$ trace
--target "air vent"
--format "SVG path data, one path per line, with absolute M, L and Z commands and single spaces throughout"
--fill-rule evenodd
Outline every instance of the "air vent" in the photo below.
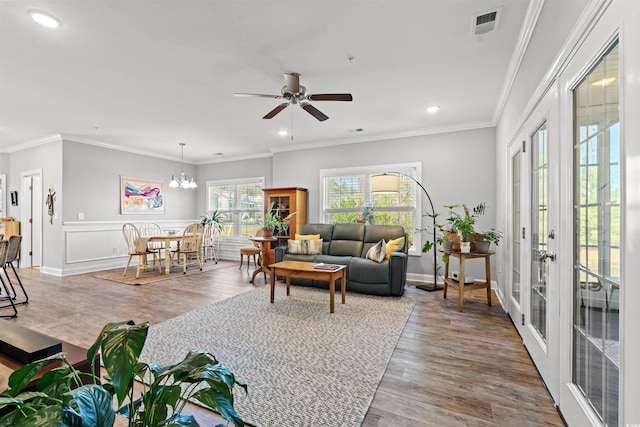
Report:
M 355 133 L 362 132 L 365 130 L 362 128 L 357 128 L 353 129 L 351 129 L 347 130 L 351 133 Z
M 482 12 L 473 16 L 472 27 L 472 34 L 477 36 L 485 34 L 498 29 L 501 13 L 502 7 L 494 9 L 487 11 Z

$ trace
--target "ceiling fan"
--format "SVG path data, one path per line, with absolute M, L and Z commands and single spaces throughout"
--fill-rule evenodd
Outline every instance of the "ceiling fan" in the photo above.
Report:
M 291 104 L 298 104 L 303 109 L 320 121 L 324 121 L 328 119 L 326 115 L 309 103 L 308 101 L 353 101 L 352 95 L 347 93 L 341 94 L 307 94 L 306 88 L 299 83 L 300 74 L 296 73 L 284 73 L 285 85 L 282 87 L 280 95 L 255 94 L 251 93 L 234 93 L 234 96 L 239 96 L 262 97 L 278 99 L 282 99 L 286 101 L 277 106 L 263 117 L 263 119 L 271 119 Z

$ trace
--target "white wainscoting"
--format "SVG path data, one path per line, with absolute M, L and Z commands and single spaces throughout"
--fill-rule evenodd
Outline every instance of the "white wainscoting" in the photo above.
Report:
M 130 221 L 93 221 L 89 222 L 81 221 L 63 222 L 63 228 L 65 244 L 65 258 L 62 270 L 48 270 L 43 272 L 63 276 L 117 268 L 125 266 L 128 258 L 128 250 L 122 232 L 122 226 Z M 175 230 L 179 233 L 188 225 L 199 220 L 181 220 L 179 221 L 154 221 L 164 230 Z

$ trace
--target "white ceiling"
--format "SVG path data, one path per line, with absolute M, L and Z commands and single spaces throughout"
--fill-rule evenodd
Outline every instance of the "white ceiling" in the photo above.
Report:
M 153 1 L 113 0 L 0 0 L 0 152 L 11 152 L 59 132 L 81 142 L 95 142 L 179 160 L 179 142 L 185 142 L 185 162 L 204 163 L 264 155 L 273 152 L 327 144 L 345 143 L 495 125 L 504 93 L 515 73 L 510 68 L 521 30 L 527 21 L 528 0 L 271 0 L 157 0 Z M 284 83 L 283 72 L 298 72 L 309 93 L 353 93 L 354 102 L 313 102 L 330 119 L 321 123 L 295 105 L 268 121 L 261 118 L 281 102 L 275 99 L 234 97 L 233 92 L 279 94 Z M 471 35 L 473 15 L 499 6 L 503 7 L 499 29 L 481 39 Z M 32 8 L 50 12 L 64 23 L 59 29 L 38 26 L 26 12 Z M 438 114 L 426 114 L 425 109 L 434 103 L 443 107 Z M 280 129 L 291 131 L 293 122 L 293 139 L 277 135 Z M 360 127 L 364 132 L 349 132 Z

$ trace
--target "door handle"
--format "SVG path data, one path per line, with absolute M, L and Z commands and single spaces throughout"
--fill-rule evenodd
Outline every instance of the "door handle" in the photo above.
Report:
M 555 261 L 556 257 L 556 255 L 554 251 L 547 251 L 543 250 L 539 252 L 539 261 L 542 262 L 546 262 L 547 259 L 550 259 L 551 261 Z

